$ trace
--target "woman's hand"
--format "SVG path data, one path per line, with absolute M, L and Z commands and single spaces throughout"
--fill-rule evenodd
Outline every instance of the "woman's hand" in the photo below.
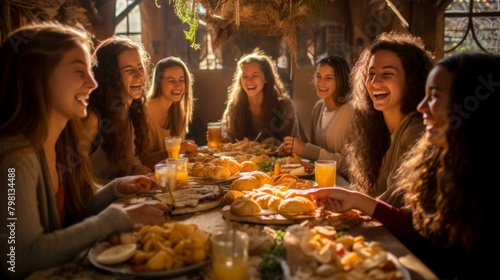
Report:
M 138 224 L 151 225 L 163 225 L 165 222 L 165 212 L 171 210 L 167 205 L 160 203 L 153 203 L 155 204 L 147 203 L 143 203 L 124 208 L 124 210 L 127 214 L 130 220 L 134 225 Z
M 180 150 L 186 153 L 187 157 L 188 156 L 192 154 L 196 154 L 198 151 L 198 145 L 192 140 L 186 140 L 181 142 L 181 146 Z
M 137 176 L 130 176 L 124 177 L 116 187 L 118 192 L 122 194 L 127 195 L 142 193 L 146 193 L 152 190 L 160 189 L 160 186 L 150 177 L 142 175 Z
M 300 192 L 309 195 L 310 195 L 319 207 L 323 207 L 328 210 L 339 213 L 347 211 L 352 209 L 356 209 L 370 216 L 372 216 L 377 204 L 377 200 L 369 196 L 356 191 L 346 189 L 339 187 L 329 187 L 327 188 L 323 188 L 311 189 Z
M 347 211 L 352 209 L 353 206 L 348 198 L 350 191 L 342 188 L 336 187 L 330 187 L 326 188 L 320 188 L 308 190 L 303 192 L 311 196 L 316 203 L 318 207 L 323 207 L 327 210 L 338 213 Z
M 300 140 L 296 138 L 290 136 L 286 136 L 283 141 L 282 145 L 280 146 L 280 150 L 286 152 L 284 153 L 292 154 L 294 153 L 302 157 L 303 154 L 306 146 L 306 144 Z

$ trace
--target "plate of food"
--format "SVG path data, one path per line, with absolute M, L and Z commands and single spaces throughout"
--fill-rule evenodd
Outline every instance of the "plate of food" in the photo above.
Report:
M 118 274 L 141 278 L 156 278 L 160 277 L 164 278 L 175 277 L 197 271 L 211 263 L 209 256 L 210 246 L 206 246 L 209 242 L 209 235 L 201 230 L 194 224 L 167 223 L 163 226 L 143 226 L 135 231 L 112 235 L 105 241 L 97 244 L 91 248 L 88 255 L 88 259 L 94 266 L 114 274 Z M 199 244 L 198 248 L 190 248 L 190 250 L 185 250 L 181 248 L 175 248 L 184 244 Z M 180 238 L 165 238 L 173 234 Z M 175 242 L 166 242 L 169 240 L 175 240 Z
M 392 253 L 388 252 L 382 244 L 376 241 L 366 242 L 364 236 L 354 236 L 346 234 L 339 235 L 336 228 L 331 226 L 316 226 L 310 228 L 299 225 L 288 226 L 284 241 L 287 259 L 282 265 L 284 273 L 284 279 L 332 279 L 332 277 L 342 279 L 387 279 L 410 280 L 410 275 L 408 271 Z
M 174 198 L 174 202 L 172 202 L 172 198 L 168 192 L 162 193 L 151 193 L 139 195 L 132 197 L 126 197 L 118 199 L 114 203 L 115 205 L 126 206 L 144 203 L 160 202 L 168 205 L 172 205 L 173 207 L 169 214 L 173 215 L 191 213 L 193 213 L 208 210 L 219 206 L 221 202 L 221 199 L 224 194 L 224 189 L 218 185 L 196 185 L 192 186 L 177 189 L 172 192 Z
M 229 177 L 217 179 L 215 178 L 205 177 L 201 177 L 189 176 L 188 179 L 188 185 L 194 185 L 205 184 L 203 185 L 212 184 L 216 184 L 229 183 L 238 178 L 241 176 L 238 172 L 237 174 L 234 174 Z

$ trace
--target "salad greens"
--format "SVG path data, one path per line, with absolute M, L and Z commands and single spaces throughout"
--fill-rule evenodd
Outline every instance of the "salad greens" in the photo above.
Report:
M 284 244 L 284 237 L 285 231 L 280 229 L 276 231 L 277 236 L 276 238 L 276 242 L 272 249 L 261 256 L 262 260 L 257 269 L 261 276 L 261 279 L 272 280 L 279 280 L 283 279 L 283 273 L 280 262 L 286 258 L 286 252 Z

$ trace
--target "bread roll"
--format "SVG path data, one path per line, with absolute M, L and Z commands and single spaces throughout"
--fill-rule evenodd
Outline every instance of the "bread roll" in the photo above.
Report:
M 267 209 L 268 207 L 268 203 L 272 195 L 271 195 L 267 193 L 259 193 L 251 198 L 257 202 L 262 209 Z
M 191 175 L 197 177 L 205 177 L 205 168 L 203 163 L 195 163 L 192 167 Z
M 257 165 L 254 162 L 246 160 L 241 163 L 241 170 L 242 172 L 246 172 L 257 171 L 259 169 Z
M 278 208 L 278 212 L 282 214 L 302 214 L 310 212 L 316 209 L 316 205 L 310 200 L 304 197 L 300 196 L 296 196 L 296 197 L 285 199 L 281 201 Z
M 210 171 L 210 177 L 216 179 L 225 179 L 230 177 L 231 175 L 230 171 L 228 169 L 221 166 L 214 166 Z
M 240 164 L 233 158 L 231 157 L 223 157 L 215 159 L 211 162 L 218 166 L 221 166 L 227 169 L 231 174 L 235 174 L 239 172 L 241 168 Z
M 244 194 L 239 191 L 233 190 L 229 190 L 223 197 L 221 201 L 221 205 L 223 206 L 227 205 L 231 205 L 235 200 L 243 196 L 243 195 Z
M 274 187 L 274 186 L 267 184 L 266 184 L 262 186 L 257 190 L 260 192 L 264 192 L 270 194 L 275 194 L 273 193 L 277 190 Z
M 257 178 L 260 182 L 260 186 L 264 186 L 262 185 L 267 184 L 274 186 L 274 182 L 271 178 L 270 176 L 265 173 L 261 171 L 253 171 L 249 174 Z
M 279 206 L 282 200 L 283 199 L 277 196 L 273 195 L 272 195 L 268 201 L 267 209 L 274 211 L 278 211 Z
M 255 177 L 250 175 L 246 175 L 236 179 L 231 183 L 230 188 L 231 190 L 246 191 L 250 191 L 252 190 L 260 187 L 260 181 Z
M 242 198 L 237 199 L 231 204 L 230 208 L 230 212 L 235 215 L 242 216 L 246 216 L 255 214 L 260 213 L 262 209 L 261 208 L 258 203 L 253 200 L 249 198 L 244 197 L 240 197 Z

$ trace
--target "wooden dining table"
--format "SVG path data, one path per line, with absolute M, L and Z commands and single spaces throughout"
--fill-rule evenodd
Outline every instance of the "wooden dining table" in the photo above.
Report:
M 424 279 L 428 280 L 439 279 L 436 275 L 404 245 L 381 224 L 375 221 L 365 221 L 344 230 L 344 233 L 354 236 L 362 235 L 366 241 L 376 241 L 383 245 L 388 252 L 392 253 L 409 273 L 412 280 L 419 280 Z M 131 275 L 121 275 L 100 269 L 92 265 L 89 261 L 87 255 L 88 251 L 83 253 L 70 263 L 58 267 L 36 272 L 26 279 L 106 279 L 140 279 Z M 202 230 L 209 234 L 213 234 L 218 231 L 226 229 L 228 225 L 228 221 L 223 218 L 221 205 L 208 210 L 171 216 L 168 217 L 169 221 L 191 224 L 196 224 Z M 178 279 L 212 279 L 211 265 L 206 265 L 195 271 L 191 271 L 179 277 Z M 261 279 L 258 268 L 261 259 L 261 255 L 249 255 L 249 275 L 248 279 L 255 280 Z M 281 229 L 285 230 L 290 225 L 273 225 L 247 224 L 249 228 L 255 227 L 262 228 L 265 226 L 271 226 L 275 229 Z M 337 173 L 337 186 L 349 188 L 349 184 Z M 235 221 L 231 221 L 231 223 L 242 223 Z

